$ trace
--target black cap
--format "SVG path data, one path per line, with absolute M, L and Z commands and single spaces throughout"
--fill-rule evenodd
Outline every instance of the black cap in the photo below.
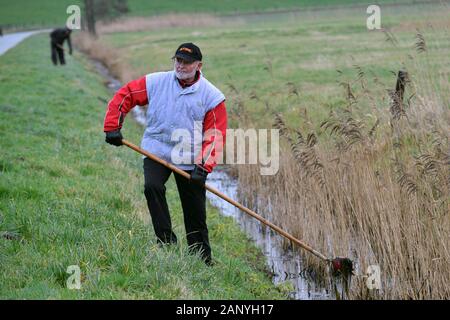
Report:
M 196 61 L 201 61 L 202 59 L 202 54 L 199 47 L 192 43 L 183 43 L 177 49 L 173 58 L 178 57 L 186 60 L 191 62 Z

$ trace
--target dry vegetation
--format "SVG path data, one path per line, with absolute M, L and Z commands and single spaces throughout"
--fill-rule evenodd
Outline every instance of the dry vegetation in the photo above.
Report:
M 355 65 L 355 76 L 351 81 L 340 80 L 346 99 L 346 106 L 331 113 L 315 132 L 305 109 L 299 108 L 304 124 L 296 128 L 288 128 L 281 114 L 274 114 L 274 127 L 279 129 L 283 140 L 279 174 L 272 176 L 260 176 L 258 167 L 241 166 L 238 173 L 242 199 L 254 208 L 272 208 L 269 219 L 330 257 L 350 257 L 357 265 L 349 294 L 350 298 L 377 299 L 450 299 L 450 147 L 449 140 L 450 124 L 448 75 L 432 73 L 427 66 L 427 47 L 425 37 L 417 30 L 414 53 L 409 56 L 408 72 L 402 71 L 392 78 L 392 90 L 387 90 L 385 99 L 374 96 L 372 92 L 382 83 L 369 80 L 362 67 Z M 380 265 L 382 285 L 381 290 L 367 290 L 365 275 L 368 265 Z M 324 265 L 313 256 L 304 255 L 308 265 L 325 273 Z M 289 91 L 302 98 L 290 85 Z M 391 33 L 387 38 L 395 39 Z M 368 105 L 371 111 L 367 116 Z
M 86 31 L 77 35 L 74 39 L 74 46 L 81 51 L 93 59 L 99 61 L 105 65 L 115 77 L 125 83 L 137 78 L 138 74 L 130 68 L 123 60 L 117 52 L 102 40 L 91 36 Z
M 216 26 L 222 23 L 218 17 L 208 14 L 167 14 L 167 15 L 147 17 L 134 17 L 118 19 L 112 22 L 101 22 L 97 23 L 96 28 L 100 34 L 104 34 L 120 32 L 131 32 L 155 30 L 164 28 L 187 27 L 201 27 Z

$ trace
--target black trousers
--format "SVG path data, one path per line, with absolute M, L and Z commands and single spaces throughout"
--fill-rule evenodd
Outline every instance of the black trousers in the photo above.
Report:
M 61 65 L 65 65 L 65 63 L 64 50 L 57 45 L 56 43 L 52 42 L 51 43 L 51 59 L 54 65 L 57 65 L 58 59 L 59 57 L 59 61 Z
M 211 250 L 209 242 L 206 220 L 206 189 L 193 183 L 181 175 L 174 173 L 178 191 L 182 205 L 185 227 L 189 249 L 194 252 L 198 251 L 207 263 L 211 261 Z M 166 191 L 165 184 L 170 176 L 172 171 L 164 166 L 148 158 L 144 158 L 144 171 L 145 185 L 144 192 L 152 220 L 155 233 L 159 243 L 177 243 L 177 238 L 172 229 L 171 219 L 166 199 Z M 185 172 L 191 173 L 189 170 Z

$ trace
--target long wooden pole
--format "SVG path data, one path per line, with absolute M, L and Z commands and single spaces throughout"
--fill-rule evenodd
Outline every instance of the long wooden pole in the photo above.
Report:
M 234 200 L 225 195 L 211 186 L 205 185 L 206 190 L 210 191 L 231 204 L 253 217 L 283 236 L 299 246 L 323 260 L 330 261 L 326 256 L 311 247 L 302 241 L 296 238 L 256 213 Z M 147 157 L 165 166 L 178 174 L 179 174 L 188 179 L 190 179 L 190 175 L 184 171 L 178 168 L 169 162 L 165 161 L 133 144 L 126 140 L 122 140 L 122 143 L 130 148 Z

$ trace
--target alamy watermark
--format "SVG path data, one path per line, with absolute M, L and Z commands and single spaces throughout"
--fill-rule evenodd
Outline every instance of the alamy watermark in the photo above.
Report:
M 366 273 L 366 277 L 367 277 L 366 281 L 366 285 L 369 290 L 381 290 L 381 270 L 379 265 L 369 265 L 367 268 Z
M 371 15 L 367 18 L 366 23 L 366 25 L 368 30 L 380 30 L 381 28 L 381 10 L 379 6 L 377 5 L 371 5 L 367 7 L 366 13 Z
M 66 272 L 70 275 L 66 281 L 66 285 L 69 290 L 80 290 L 81 288 L 81 271 L 79 266 L 77 265 L 70 265 L 69 267 L 68 265 Z
M 69 16 L 66 21 L 66 27 L 72 30 L 80 30 L 81 28 L 81 11 L 79 6 L 77 5 L 71 5 L 67 7 L 66 12 Z
M 171 162 L 175 164 L 192 164 L 192 155 L 200 155 L 193 161 L 196 163 L 207 162 L 212 160 L 217 164 L 260 164 L 260 175 L 275 175 L 279 169 L 279 129 L 227 129 L 225 138 L 220 130 L 212 129 L 208 130 L 202 133 L 202 122 L 195 122 L 193 136 L 189 130 L 182 128 L 176 129 L 172 132 L 171 141 L 176 143 L 171 152 Z M 204 141 L 209 142 L 208 148 L 202 150 L 202 145 Z

